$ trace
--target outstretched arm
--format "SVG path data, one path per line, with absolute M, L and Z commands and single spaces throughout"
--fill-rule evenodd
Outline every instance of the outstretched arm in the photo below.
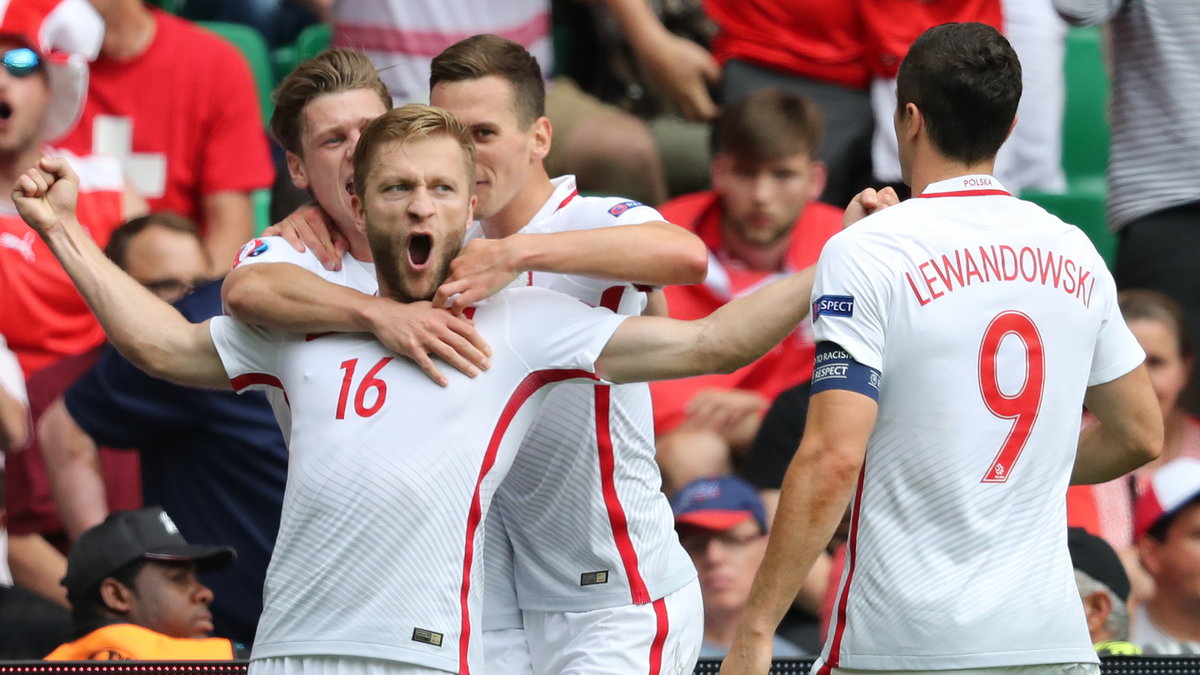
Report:
M 74 542 L 83 532 L 103 521 L 108 514 L 105 484 L 100 465 L 99 450 L 94 440 L 77 424 L 60 396 L 43 413 L 38 423 L 38 437 L 53 498 L 68 537 Z
M 876 402 L 868 396 L 845 390 L 828 390 L 812 395 L 803 438 L 785 476 L 766 554 L 755 577 L 750 596 L 733 644 L 721 670 L 723 674 L 765 674 L 770 667 L 772 637 L 781 619 L 800 589 L 809 570 L 818 559 L 835 532 L 859 478 L 868 439 L 873 429 L 878 409 Z
M 451 275 L 438 290 L 433 301 L 436 307 L 448 306 L 457 313 L 504 288 L 521 272 L 532 271 L 568 274 L 654 285 L 689 284 L 703 281 L 707 273 L 708 253 L 703 241 L 683 228 L 660 220 L 645 223 L 552 233 L 515 234 L 499 239 L 476 239 L 471 241 L 451 264 Z
M 648 316 L 632 317 L 621 324 L 596 361 L 596 373 L 609 381 L 622 382 L 670 379 L 714 372 L 730 372 L 755 360 L 787 336 L 808 313 L 815 269 L 810 267 L 724 305 L 704 319 L 684 321 Z
M 78 176 L 62 158 L 43 157 L 37 166 L 19 177 L 12 197 L 22 217 L 44 240 L 63 266 L 103 326 L 115 346 L 138 367 L 157 377 L 188 385 L 228 389 L 231 384 L 209 335 L 207 324 L 192 324 L 170 305 L 159 299 L 122 271 L 101 252 L 76 219 L 75 210 L 78 193 Z

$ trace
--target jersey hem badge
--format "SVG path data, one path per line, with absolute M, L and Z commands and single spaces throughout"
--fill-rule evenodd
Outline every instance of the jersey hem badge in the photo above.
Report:
M 626 201 L 609 208 L 608 213 L 613 216 L 618 216 L 627 211 L 633 208 L 643 206 L 642 202 L 634 201 Z
M 853 317 L 854 308 L 854 297 L 841 295 L 824 295 L 813 302 L 811 314 L 814 322 L 821 316 Z

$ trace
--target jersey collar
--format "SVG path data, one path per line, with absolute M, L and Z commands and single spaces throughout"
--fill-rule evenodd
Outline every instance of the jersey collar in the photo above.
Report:
M 983 174 L 972 174 L 939 181 L 931 184 L 917 197 L 922 198 L 945 197 L 987 196 L 1013 196 L 1000 183 L 994 176 Z
M 526 226 L 543 221 L 551 216 L 577 196 L 578 192 L 575 175 L 565 175 L 550 180 L 555 189 L 536 214 L 532 217 Z

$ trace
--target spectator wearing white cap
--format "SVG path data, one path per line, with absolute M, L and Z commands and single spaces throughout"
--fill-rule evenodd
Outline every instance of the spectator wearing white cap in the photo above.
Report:
M 1179 458 L 1162 466 L 1154 475 L 1149 488 L 1136 501 L 1134 509 L 1134 525 L 1140 559 L 1155 581 L 1155 591 L 1152 597 L 1137 609 L 1131 637 L 1149 654 L 1200 654 L 1200 547 L 1197 543 L 1200 539 L 1200 459 Z
M 725 475 L 695 480 L 683 487 L 672 501 L 677 530 L 682 544 L 698 570 L 704 606 L 704 632 L 700 658 L 722 658 L 728 651 L 747 602 L 754 577 L 766 551 L 768 524 L 762 499 L 750 484 L 737 476 Z M 773 644 L 773 656 L 777 658 L 801 656 L 805 651 L 776 634 Z

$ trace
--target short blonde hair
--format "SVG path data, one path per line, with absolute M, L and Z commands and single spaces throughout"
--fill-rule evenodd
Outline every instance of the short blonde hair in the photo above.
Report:
M 475 158 L 475 148 L 469 129 L 449 112 L 439 108 L 420 104 L 409 104 L 391 110 L 372 121 L 361 134 L 353 155 L 354 185 L 356 194 L 364 195 L 368 173 L 375 162 L 380 148 L 389 143 L 444 136 L 457 141 L 460 147 L 469 188 L 473 188 L 473 181 Z

